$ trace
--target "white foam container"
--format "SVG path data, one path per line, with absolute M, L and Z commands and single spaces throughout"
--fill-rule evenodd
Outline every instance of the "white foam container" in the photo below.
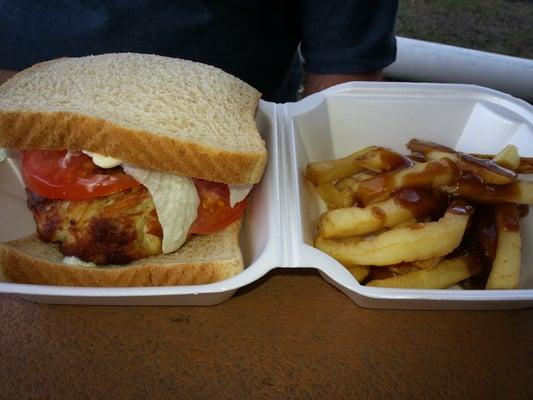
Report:
M 252 192 L 241 236 L 241 242 L 246 268 L 242 273 L 224 281 L 205 285 L 137 288 L 89 288 L 34 285 L 0 282 L 0 293 L 13 293 L 32 301 L 47 303 L 117 305 L 210 305 L 220 303 L 233 295 L 236 290 L 257 280 L 274 268 L 317 268 L 324 279 L 344 293 L 358 305 L 371 308 L 416 309 L 512 309 L 533 306 L 533 213 L 529 214 L 522 222 L 523 264 L 519 290 L 463 290 L 457 287 L 445 290 L 400 289 L 367 287 L 360 285 L 343 266 L 311 245 L 315 233 L 317 217 L 326 209 L 312 187 L 303 177 L 307 162 L 342 157 L 364 146 L 379 144 L 406 153 L 405 144 L 411 138 L 431 140 L 466 152 L 495 153 L 508 143 L 517 145 L 522 156 L 533 156 L 533 107 L 527 103 L 494 90 L 468 85 L 369 82 L 342 84 L 311 96 L 297 103 L 277 104 L 261 101 L 256 119 L 269 151 L 269 162 L 261 183 Z M 25 193 L 13 159 L 0 164 L 0 241 L 16 239 L 34 231 L 34 223 L 25 203 Z

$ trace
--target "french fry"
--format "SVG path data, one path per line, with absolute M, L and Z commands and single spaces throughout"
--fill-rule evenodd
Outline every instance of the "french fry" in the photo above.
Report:
M 442 261 L 443 257 L 436 257 L 431 259 L 423 260 L 418 260 L 411 262 L 407 263 L 403 263 L 395 265 L 391 265 L 387 267 L 391 272 L 393 276 L 400 275 L 408 273 L 422 269 L 429 269 L 434 267 Z M 378 268 L 384 268 L 383 266 Z
M 384 227 L 391 227 L 400 223 L 413 217 L 412 213 L 407 209 L 402 207 L 392 198 L 387 200 L 364 208 L 351 207 L 335 209 L 322 214 L 319 220 L 318 225 L 319 234 L 324 238 L 331 239 L 362 235 L 374 232 Z
M 389 172 L 358 182 L 353 183 L 352 190 L 358 202 L 366 206 L 389 198 L 394 192 L 407 187 L 438 187 L 451 184 L 457 181 L 460 172 L 456 163 L 449 159 L 445 158 L 439 160 L 416 164 L 411 167 L 402 170 Z
M 358 181 L 356 178 L 352 177 L 346 177 L 348 178 L 343 178 L 339 180 L 335 183 L 335 187 L 340 191 L 342 191 L 349 190 L 351 193 L 353 185 Z M 360 174 L 364 174 L 365 178 L 363 179 L 367 179 L 371 177 L 371 176 L 363 172 L 361 172 L 353 176 L 356 176 Z
M 382 147 L 378 147 L 355 158 L 354 157 L 353 163 L 363 169 L 380 173 L 394 170 L 401 167 L 413 166 L 414 162 L 405 156 L 388 149 Z
M 366 286 L 377 287 L 404 288 L 429 289 L 445 289 L 474 275 L 481 271 L 481 265 L 469 257 L 459 257 L 448 259 L 431 268 L 415 271 L 385 279 L 369 281 Z
M 340 165 L 351 162 L 353 170 L 344 169 L 345 177 L 338 170 L 330 176 L 339 176 L 316 187 L 330 209 L 322 214 L 318 222 L 318 235 L 315 239 L 315 247 L 330 255 L 350 270 L 359 282 L 364 281 L 370 286 L 445 289 L 480 272 L 485 262 L 492 260 L 492 268 L 486 283 L 486 289 L 513 289 L 518 287 L 521 267 L 521 244 L 519 219 L 528 214 L 525 205 L 533 204 L 533 182 L 517 179 L 519 173 L 533 173 L 533 158 L 519 157 L 517 146 L 508 145 L 495 155 L 483 155 L 462 153 L 445 146 L 413 139 L 407 145 L 413 152 L 408 159 L 386 148 L 370 146 L 340 161 Z M 463 199 L 476 202 L 474 219 L 469 221 L 474 211 Z M 443 217 L 435 221 L 445 204 L 449 204 Z M 452 253 L 470 255 L 448 259 Z M 432 200 L 428 203 L 425 194 Z
M 315 246 L 328 254 L 344 265 L 372 265 L 381 266 L 445 256 L 457 247 L 460 243 L 466 228 L 471 212 L 467 206 L 454 202 L 448 209 L 444 216 L 437 222 L 422 223 L 409 227 L 395 228 L 380 234 L 373 238 L 357 242 L 353 244 L 334 240 L 321 238 L 315 242 Z
M 355 277 L 358 282 L 363 282 L 365 278 L 369 275 L 370 271 L 370 267 L 366 266 L 350 266 L 352 267 L 347 267 L 348 271 Z
M 517 147 L 513 145 L 506 145 L 493 159 L 494 162 L 499 165 L 510 170 L 515 171 L 519 168 L 520 164 L 520 158 Z
M 387 267 L 392 273 L 394 276 L 401 275 L 419 270 L 420 269 L 413 264 L 415 263 L 400 263 L 402 264 L 392 265 Z
M 442 261 L 442 257 L 435 257 L 437 258 L 433 258 L 425 260 L 419 260 L 412 262 L 413 265 L 420 269 L 426 269 L 434 267 Z
M 416 217 L 422 218 L 430 215 L 440 208 L 441 203 L 433 191 L 427 190 L 418 190 L 406 189 L 398 192 L 390 199 L 362 208 L 353 207 L 343 208 L 328 211 L 321 216 L 318 223 L 318 229 L 321 236 L 328 239 L 340 238 L 366 234 L 374 232 L 385 227 L 393 227 Z
M 375 174 L 364 171 L 362 171 L 357 173 L 350 177 L 343 178 L 339 180 L 335 183 L 335 186 L 340 190 L 349 189 L 351 190 L 352 188 L 356 183 L 357 182 L 372 178 L 373 177 L 377 175 Z
M 496 208 L 497 243 L 496 254 L 486 285 L 486 289 L 514 289 L 518 287 L 521 267 L 521 247 L 520 224 L 517 206 L 513 204 L 498 204 Z
M 350 189 L 339 190 L 331 183 L 324 183 L 316 186 L 316 189 L 319 195 L 322 199 L 327 205 L 328 209 L 332 209 L 343 208 L 352 206 L 354 202 L 354 198 L 352 193 Z
M 429 160 L 434 161 L 446 158 L 452 159 L 459 165 L 460 169 L 479 177 L 484 182 L 489 184 L 502 185 L 513 183 L 516 179 L 516 173 L 512 170 L 502 167 L 492 160 L 483 160 L 470 155 L 459 152 L 447 147 L 433 143 L 414 139 L 408 142 L 407 147 L 415 152 L 419 152 L 425 155 Z
M 488 203 L 505 202 L 521 204 L 533 204 L 533 182 L 519 180 L 507 185 L 486 185 L 472 178 L 463 178 L 454 186 L 442 186 L 437 189 L 449 194 L 484 203 Z
M 342 178 L 349 177 L 363 169 L 352 162 L 357 157 L 359 157 L 366 153 L 378 147 L 374 146 L 370 146 L 359 151 L 353 153 L 343 158 L 332 160 L 308 163 L 306 173 L 306 178 L 312 183 L 316 185 L 329 182 L 332 182 Z
M 325 239 L 319 235 L 315 238 L 314 247 L 315 247 L 329 254 L 328 252 L 323 250 L 324 248 L 328 248 L 336 246 L 354 246 L 363 239 L 360 237 L 354 237 L 335 240 Z M 339 259 L 338 261 L 345 267 L 349 269 L 352 268 L 356 268 L 361 267 L 361 264 L 352 263 L 347 261 L 342 263 Z M 331 254 L 330 254 L 333 258 L 337 258 Z
M 533 157 L 520 157 L 518 166 L 514 169 L 514 171 L 520 174 L 532 174 L 533 172 Z M 498 155 L 482 154 L 477 154 L 475 153 L 471 155 L 477 158 L 484 159 L 493 159 Z M 501 165 L 504 166 L 505 168 L 505 165 Z
M 346 201 L 347 206 L 351 206 L 355 204 L 355 198 L 352 189 L 356 182 L 370 178 L 376 175 L 368 173 L 364 171 L 362 171 L 355 174 L 351 177 L 342 178 L 335 183 L 335 187 L 347 197 L 351 198 L 351 202 Z M 333 207 L 336 208 L 342 208 L 340 207 Z M 349 192 L 350 196 L 347 196 Z
M 459 164 L 461 169 L 466 172 L 470 173 L 481 178 L 482 181 L 488 184 L 499 185 L 506 185 L 515 182 L 517 178 L 517 174 L 512 170 L 503 167 L 491 160 L 484 160 L 476 158 L 467 154 L 460 153 L 460 160 Z
M 412 218 L 408 220 L 398 224 L 393 227 L 398 228 L 409 227 L 414 226 L 420 223 L 427 222 L 432 222 L 429 220 L 425 221 L 425 219 L 419 220 L 415 218 Z M 378 234 L 386 231 L 390 229 L 387 228 L 385 228 L 381 231 L 382 232 L 378 231 L 373 234 Z

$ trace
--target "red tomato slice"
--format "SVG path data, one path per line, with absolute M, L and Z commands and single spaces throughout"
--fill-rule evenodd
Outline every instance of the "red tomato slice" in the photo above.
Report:
M 24 150 L 22 158 L 22 173 L 27 186 L 34 192 L 40 195 L 51 199 L 72 200 L 83 200 L 110 195 L 140 185 L 137 181 L 123 172 L 121 168 L 104 169 L 95 165 L 90 157 L 80 152 L 66 154 L 67 150 Z M 231 207 L 229 203 L 229 189 L 226 184 L 197 179 L 193 179 L 200 198 L 197 218 L 190 229 L 190 233 L 201 234 L 207 234 L 222 229 L 242 216 L 246 207 L 246 199 Z
M 137 181 L 123 172 L 121 168 L 104 169 L 95 165 L 90 157 L 80 152 L 72 152 L 67 154 L 67 150 L 24 150 L 22 154 L 22 173 L 27 186 L 34 192 L 40 195 L 51 199 L 74 200 L 82 200 L 110 195 L 140 185 Z
M 208 234 L 221 229 L 240 218 L 244 213 L 246 206 L 246 199 L 238 203 L 231 207 L 229 201 L 229 189 L 226 184 L 197 179 L 193 179 L 200 198 L 200 204 L 198 210 L 198 216 L 190 229 L 190 233 L 203 234 Z

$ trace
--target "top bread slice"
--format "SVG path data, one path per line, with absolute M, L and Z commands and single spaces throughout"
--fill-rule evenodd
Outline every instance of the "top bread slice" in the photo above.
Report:
M 64 58 L 38 64 L 18 74 L 0 86 L 0 147 L 15 149 L 59 149 L 86 150 L 117 158 L 144 168 L 164 171 L 231 184 L 248 184 L 260 181 L 266 162 L 266 149 L 257 129 L 254 118 L 260 95 L 254 88 L 237 78 L 217 68 L 196 62 L 147 54 L 119 53 L 77 58 Z

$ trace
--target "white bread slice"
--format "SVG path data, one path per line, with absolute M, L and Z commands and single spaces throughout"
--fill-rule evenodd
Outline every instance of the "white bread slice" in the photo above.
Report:
M 223 230 L 213 234 L 195 236 L 176 252 L 142 259 L 122 266 L 89 267 L 63 264 L 63 256 L 57 246 L 41 241 L 34 235 L 18 240 L 0 244 L 0 275 L 12 282 L 66 286 L 125 287 L 142 286 L 162 286 L 203 284 L 223 280 L 235 275 L 243 270 L 243 262 L 238 239 L 241 221 L 236 221 Z
M 120 53 L 76 58 L 64 58 L 38 64 L 18 74 L 0 86 L 0 147 L 15 149 L 49 149 L 66 148 L 76 150 L 87 150 L 121 159 L 129 163 L 149 169 L 166 171 L 199 178 L 233 184 L 255 183 L 259 181 L 266 163 L 266 149 L 257 129 L 254 118 L 260 94 L 257 90 L 235 77 L 217 68 L 196 62 L 147 54 Z

